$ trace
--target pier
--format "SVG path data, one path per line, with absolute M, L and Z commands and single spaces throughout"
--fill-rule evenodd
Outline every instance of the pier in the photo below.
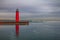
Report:
M 22 21 L 18 22 L 0 22 L 0 25 L 18 25 L 16 24 L 21 25 L 29 25 L 29 21 Z

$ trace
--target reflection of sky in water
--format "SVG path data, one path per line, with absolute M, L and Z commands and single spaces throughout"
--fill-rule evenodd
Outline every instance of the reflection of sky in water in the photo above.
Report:
M 53 22 L 40 23 L 30 23 L 30 25 L 28 26 L 20 26 L 20 30 L 19 33 L 20 31 L 19 38 L 17 39 L 22 40 L 56 40 L 60 39 L 60 22 L 55 22 L 51 21 Z M 0 40 L 4 38 L 4 40 L 6 39 L 6 40 L 10 39 L 8 40 L 16 40 L 15 29 L 15 25 L 0 25 L 2 28 L 0 30 L 1 34 L 0 32 Z

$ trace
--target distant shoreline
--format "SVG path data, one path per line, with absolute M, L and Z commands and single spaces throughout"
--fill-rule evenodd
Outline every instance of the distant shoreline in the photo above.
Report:
M 21 17 L 20 22 L 21 20 L 24 21 L 25 20 L 31 22 L 37 22 L 48 21 L 60 21 L 60 18 L 28 18 L 22 19 Z M 0 17 L 0 21 L 10 21 L 15 22 L 15 18 L 5 18 L 7 19 L 3 18 L 5 19 L 1 18 Z

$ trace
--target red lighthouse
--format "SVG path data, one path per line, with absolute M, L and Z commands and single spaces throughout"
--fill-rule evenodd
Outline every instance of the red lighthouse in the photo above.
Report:
M 19 11 L 20 10 L 16 9 L 16 23 L 19 22 Z M 20 25 L 16 24 L 16 34 L 17 38 L 19 34 L 19 26 Z
M 16 22 L 19 22 L 19 11 L 20 10 L 16 9 Z

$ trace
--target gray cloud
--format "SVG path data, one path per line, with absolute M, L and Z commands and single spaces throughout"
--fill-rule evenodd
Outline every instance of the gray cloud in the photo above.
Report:
M 19 1 L 15 0 L 0 0 L 0 15 L 1 13 L 1 12 L 4 12 L 8 14 L 13 13 L 15 13 L 17 7 L 18 8 L 19 8 L 20 13 L 21 11 L 21 16 L 24 17 L 60 17 L 60 1 L 58 0 L 17 0 Z M 1 17 L 8 17 L 6 16 L 0 16 Z M 11 17 L 10 15 L 9 17 Z M 13 15 L 12 17 L 14 17 Z M 5 13 L 2 13 L 3 14 Z

